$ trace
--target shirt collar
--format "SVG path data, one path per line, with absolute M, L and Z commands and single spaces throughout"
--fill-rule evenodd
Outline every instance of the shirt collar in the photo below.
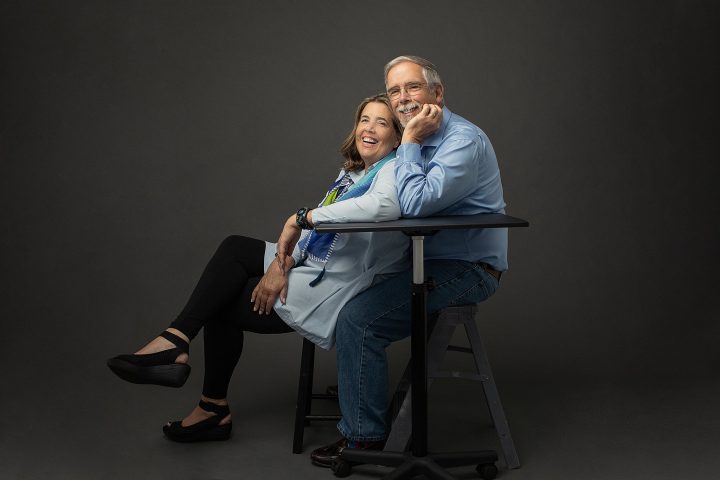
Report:
M 367 169 L 360 169 L 349 172 L 350 178 L 355 182 L 356 182 L 367 174 L 373 171 L 378 165 L 387 160 L 393 159 L 397 156 L 397 152 L 395 148 L 384 157 L 376 162 Z
M 440 143 L 444 135 L 447 126 L 450 120 L 450 117 L 454 114 L 445 106 L 443 106 L 443 119 L 441 124 L 437 131 L 433 134 L 424 140 L 421 146 L 424 147 L 437 147 Z

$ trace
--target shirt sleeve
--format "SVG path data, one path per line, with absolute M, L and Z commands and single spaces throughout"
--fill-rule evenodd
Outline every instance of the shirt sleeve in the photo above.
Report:
M 379 171 L 369 192 L 359 197 L 337 202 L 331 205 L 315 208 L 312 213 L 313 224 L 331 223 L 387 221 L 400 218 L 400 209 L 394 172 L 394 161 L 390 161 Z
M 414 143 L 399 145 L 395 169 L 400 206 L 403 217 L 422 217 L 435 214 L 454 204 L 465 197 L 477 188 L 479 166 L 484 146 L 481 138 L 464 135 L 455 135 L 442 140 L 425 168 L 420 145 Z

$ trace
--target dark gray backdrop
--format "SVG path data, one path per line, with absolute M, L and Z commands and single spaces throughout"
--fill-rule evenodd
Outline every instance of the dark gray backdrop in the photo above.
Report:
M 717 10 L 712 1 L 577 2 L 489 1 L 283 2 L 4 2 L 0 7 L 0 193 L 2 204 L 0 363 L 4 366 L 2 401 L 11 409 L 47 411 L 46 423 L 89 400 L 127 401 L 103 365 L 106 357 L 136 348 L 162 329 L 179 309 L 216 244 L 227 234 L 236 233 L 274 240 L 285 218 L 299 206 L 316 202 L 341 163 L 337 151 L 360 99 L 383 89 L 382 66 L 397 54 L 417 54 L 435 61 L 444 77 L 447 105 L 488 132 L 499 158 L 509 213 L 529 220 L 532 228 L 510 232 L 510 270 L 499 293 L 481 309 L 483 330 L 497 375 L 507 381 L 541 381 L 547 377 L 638 380 L 716 376 L 718 364 L 718 199 L 716 174 L 718 126 Z M 292 336 L 270 339 L 250 336 L 237 381 L 284 392 L 295 379 L 299 340 Z M 7 416 L 0 416 L 7 445 L 22 437 Z M 331 375 L 332 355 L 325 356 L 325 370 Z M 397 359 L 406 354 L 402 346 L 392 352 Z

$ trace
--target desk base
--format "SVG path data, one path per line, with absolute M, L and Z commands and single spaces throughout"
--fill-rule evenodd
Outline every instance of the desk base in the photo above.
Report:
M 417 457 L 410 453 L 384 452 L 354 449 L 344 449 L 341 453 L 340 458 L 333 463 L 332 469 L 336 477 L 347 477 L 351 472 L 353 463 L 378 465 L 398 468 L 382 479 L 389 480 L 412 479 L 419 475 L 424 475 L 430 479 L 447 480 L 456 480 L 456 478 L 442 468 L 477 464 L 476 470 L 482 479 L 487 480 L 494 479 L 498 471 L 494 464 L 498 459 L 497 452 L 490 450 L 469 452 L 428 454 L 427 456 Z

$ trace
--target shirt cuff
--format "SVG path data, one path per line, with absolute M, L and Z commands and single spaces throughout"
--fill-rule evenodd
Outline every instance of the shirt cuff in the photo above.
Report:
M 397 150 L 396 160 L 396 164 L 408 163 L 413 162 L 422 164 L 421 149 L 421 145 L 414 143 L 409 143 L 405 144 L 401 144 Z
M 318 207 L 313 209 L 312 210 L 312 220 L 314 225 L 325 223 L 329 223 L 330 219 L 326 213 L 324 207 Z

